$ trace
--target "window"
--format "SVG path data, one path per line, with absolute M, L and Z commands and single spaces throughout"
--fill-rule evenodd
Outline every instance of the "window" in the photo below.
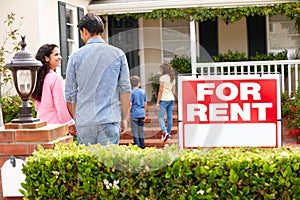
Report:
M 66 12 L 66 32 L 68 48 L 68 56 L 73 52 L 78 44 L 75 42 L 79 40 L 75 40 L 75 39 L 77 32 L 77 30 L 75 33 L 75 29 L 77 29 L 76 25 L 75 24 L 76 22 L 74 21 L 75 17 L 75 13 L 72 8 L 68 8 L 68 6 L 67 5 Z
M 189 21 L 185 20 L 176 20 L 174 21 L 162 19 L 162 37 L 163 61 L 166 62 L 170 62 L 174 57 L 176 54 L 178 57 L 185 56 L 189 56 L 190 58 L 190 34 Z
M 83 17 L 84 13 L 83 8 L 82 8 L 71 6 L 59 1 L 58 3 L 59 17 L 60 42 L 60 49 L 62 57 L 61 68 L 61 75 L 65 78 L 66 73 L 67 61 L 72 52 L 78 48 L 83 45 L 83 43 L 80 37 L 80 34 L 77 28 L 78 21 Z
M 300 35 L 296 27 L 295 26 L 295 21 L 291 20 L 290 20 L 285 16 L 281 15 L 277 15 L 269 18 L 269 40 L 270 52 L 276 52 L 284 50 L 288 50 L 289 57 L 293 57 L 294 52 L 298 49 L 300 48 Z

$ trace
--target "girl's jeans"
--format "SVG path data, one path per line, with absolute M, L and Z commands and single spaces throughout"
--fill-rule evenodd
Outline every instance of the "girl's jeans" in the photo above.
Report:
M 172 113 L 174 104 L 174 100 L 167 101 L 161 100 L 159 104 L 160 106 L 159 112 L 158 114 L 158 118 L 159 122 L 162 132 L 165 132 L 166 130 L 164 118 L 164 114 L 166 111 L 167 115 L 168 126 L 167 129 L 167 133 L 171 134 L 172 124 L 173 119 L 172 118 Z
M 134 142 L 134 144 L 141 148 L 145 148 L 145 144 L 144 139 L 145 139 L 144 130 L 144 118 L 131 118 L 131 130 Z

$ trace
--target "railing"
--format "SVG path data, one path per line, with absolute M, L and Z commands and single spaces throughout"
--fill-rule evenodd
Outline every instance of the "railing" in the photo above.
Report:
M 297 89 L 299 84 L 299 74 L 300 60 L 280 60 L 278 61 L 254 61 L 232 62 L 225 62 L 203 63 L 197 63 L 193 64 L 193 68 L 197 74 L 201 76 L 214 75 L 253 75 L 258 74 L 256 75 L 271 74 L 277 74 L 277 73 L 281 74 L 281 92 L 288 92 L 288 94 L 294 93 Z

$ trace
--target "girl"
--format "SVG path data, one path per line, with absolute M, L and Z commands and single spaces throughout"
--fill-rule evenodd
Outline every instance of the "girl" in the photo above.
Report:
M 160 83 L 156 106 L 159 111 L 158 116 L 158 118 L 162 133 L 162 141 L 165 142 L 168 138 L 169 140 L 171 135 L 172 121 L 172 112 L 174 104 L 175 88 L 175 77 L 173 71 L 173 70 L 170 64 L 163 64 L 161 65 L 160 66 Z M 164 119 L 164 115 L 165 111 L 167 114 L 168 126 L 166 130 Z

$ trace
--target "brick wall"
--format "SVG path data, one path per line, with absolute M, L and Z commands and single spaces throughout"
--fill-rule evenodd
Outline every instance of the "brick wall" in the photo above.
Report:
M 11 155 L 15 156 L 16 158 L 25 160 L 26 157 L 31 155 L 37 149 L 38 145 L 42 145 L 45 149 L 54 148 L 56 142 L 70 143 L 69 142 L 73 141 L 73 137 L 66 134 L 68 133 L 67 125 L 57 125 L 51 124 L 48 125 L 44 122 L 36 122 L 38 123 L 24 124 L 13 124 L 11 123 L 5 124 L 5 129 L 0 131 L 0 200 L 15 200 L 24 199 L 21 197 L 3 197 L 2 183 L 1 172 L 1 168 L 5 162 L 9 159 Z
M 282 121 L 282 140 L 285 142 L 296 142 L 297 140 L 297 135 L 290 135 L 289 133 L 291 130 L 291 128 L 290 128 L 286 125 L 287 121 L 283 116 Z

